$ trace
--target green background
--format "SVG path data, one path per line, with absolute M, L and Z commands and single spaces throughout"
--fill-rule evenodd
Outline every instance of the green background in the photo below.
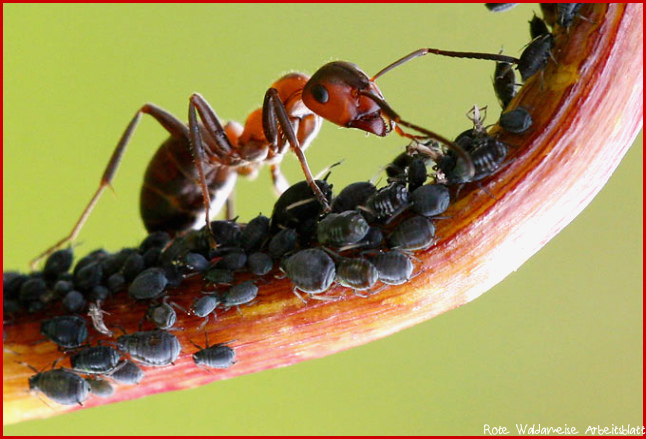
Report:
M 640 136 L 610 181 L 589 207 L 566 229 L 520 269 L 477 301 L 380 341 L 321 359 L 213 384 L 193 390 L 169 393 L 6 427 L 3 434 L 482 434 L 484 424 L 503 425 L 515 433 L 515 423 L 585 428 L 589 425 L 643 424 L 642 299 L 643 140 Z M 3 269 L 26 269 L 27 261 L 68 232 L 96 186 L 119 136 L 136 110 L 145 102 L 153 102 L 185 119 L 189 94 L 199 90 L 223 119 L 241 120 L 262 102 L 263 93 L 274 80 L 290 70 L 312 73 L 325 62 L 340 59 L 355 62 L 371 75 L 404 54 L 421 47 L 497 52 L 504 43 L 505 52 L 516 56 L 529 39 L 527 22 L 539 7 L 525 4 L 503 14 L 489 13 L 481 4 L 467 5 L 57 5 L 3 5 L 3 213 Z M 469 127 L 465 113 L 473 104 L 490 105 L 489 122 L 498 118 L 498 106 L 491 88 L 492 63 L 428 57 L 399 68 L 378 81 L 388 101 L 404 116 L 450 137 Z M 144 167 L 166 134 L 145 115 L 113 183 L 116 195 L 106 192 L 81 234 L 79 254 L 101 246 L 113 250 L 138 243 L 145 234 L 138 215 L 138 195 Z M 371 176 L 402 149 L 402 138 L 379 139 L 326 124 L 307 155 L 314 172 L 341 159 L 347 159 L 331 176 L 336 188 Z M 270 212 L 274 199 L 266 169 L 256 181 L 238 184 L 238 211 L 243 221 Z M 296 160 L 289 155 L 283 167 L 291 182 L 302 179 Z

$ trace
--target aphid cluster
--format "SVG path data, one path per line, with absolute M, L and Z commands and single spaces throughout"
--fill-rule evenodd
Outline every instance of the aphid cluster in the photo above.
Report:
M 248 141 L 235 125 L 220 126 L 206 102 L 198 94 L 191 99 L 191 122 L 186 126 L 157 107 L 146 105 L 137 112 L 116 150 L 122 153 L 141 113 L 150 114 L 174 134 L 160 150 L 153 163 L 167 150 L 181 158 L 181 168 L 191 167 L 188 143 L 200 145 L 205 134 L 212 154 L 218 155 L 217 164 L 196 158 L 197 172 L 188 173 L 201 183 L 184 202 L 195 204 L 186 218 L 168 219 L 179 212 L 169 211 L 154 219 L 144 211 L 144 223 L 151 232 L 138 247 L 123 249 L 115 253 L 97 249 L 75 263 L 71 247 L 49 253 L 42 270 L 28 274 L 3 272 L 3 311 L 9 320 L 22 313 L 48 313 L 41 323 L 41 334 L 69 357 L 70 367 L 36 372 L 29 380 L 28 386 L 60 404 L 81 404 L 91 396 L 110 397 L 114 392 L 113 384 L 134 385 L 146 376 L 142 367 L 172 366 L 185 348 L 174 334 L 178 311 L 190 315 L 200 330 L 210 323 L 217 329 L 218 316 L 262 300 L 262 284 L 282 271 L 293 284 L 295 294 L 305 302 L 299 291 L 314 299 L 341 300 L 344 294 L 325 294 L 332 290 L 366 297 L 378 293 L 383 286 L 404 284 L 415 275 L 414 252 L 430 249 L 436 241 L 435 223 L 454 201 L 462 185 L 479 181 L 496 173 L 508 157 L 509 146 L 487 132 L 477 106 L 472 111 L 473 127 L 449 141 L 402 120 L 383 100 L 374 80 L 387 71 L 411 59 L 428 53 L 495 60 L 494 91 L 503 109 L 498 124 L 501 129 L 520 136 L 532 127 L 530 108 L 512 107 L 518 88 L 514 67 L 525 81 L 542 70 L 550 59 L 554 38 L 547 26 L 567 30 L 577 16 L 580 4 L 544 6 L 546 21 L 535 16 L 530 23 L 531 41 L 518 60 L 510 57 L 422 49 L 403 58 L 361 83 L 360 96 L 371 103 L 375 117 L 358 116 L 350 121 L 340 121 L 321 106 L 330 98 L 325 88 L 328 74 L 353 84 L 353 78 L 366 76 L 356 66 L 341 62 L 329 63 L 310 79 L 294 75 L 283 78 L 269 90 L 262 112 L 255 112 L 248 128 L 269 136 L 261 149 L 284 154 L 288 145 L 299 153 L 317 132 L 322 118 L 384 136 L 394 122 L 427 134 L 424 140 L 414 139 L 407 149 L 384 168 L 388 178 L 381 188 L 369 181 L 354 182 L 335 195 L 328 181 L 308 178 L 285 189 L 275 204 L 270 218 L 261 214 L 244 224 L 231 220 L 209 221 L 202 229 L 184 231 L 197 215 L 203 194 L 206 201 L 210 189 L 227 191 L 226 185 L 251 157 L 227 156 L 228 136 Z M 311 110 L 312 126 L 297 139 L 269 138 L 289 128 L 291 115 L 281 115 L 288 100 L 277 95 L 286 84 L 295 81 Z M 235 364 L 236 350 L 227 343 L 209 344 L 207 335 L 205 348 L 191 342 L 198 350 L 191 355 L 196 366 L 214 369 L 227 369 Z M 119 326 L 119 316 L 103 311 L 120 295 L 147 306 L 137 332 L 126 333 Z M 195 297 L 178 297 L 172 293 L 185 279 L 202 277 L 203 291 Z M 514 4 L 486 4 L 493 11 L 507 10 Z M 198 128 L 196 112 L 208 127 L 203 131 Z M 142 206 L 151 201 L 151 195 L 142 193 Z M 280 179 L 277 166 L 272 167 L 276 185 Z M 114 173 L 117 162 L 111 161 L 106 172 Z M 205 177 L 204 171 L 223 174 Z M 169 181 L 156 177 L 160 186 Z

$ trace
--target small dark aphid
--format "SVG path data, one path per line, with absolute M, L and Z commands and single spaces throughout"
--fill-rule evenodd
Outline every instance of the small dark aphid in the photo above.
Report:
M 85 319 L 77 316 L 58 316 L 41 322 L 41 334 L 60 346 L 64 348 L 75 348 L 80 346 L 86 340 L 88 333 Z
M 328 290 L 334 280 L 336 275 L 335 264 L 328 254 L 321 250 L 316 248 L 302 250 L 283 260 L 281 268 L 298 289 L 311 295 L 322 293 Z
M 45 276 L 50 279 L 55 279 L 60 274 L 68 271 L 72 265 L 73 259 L 73 252 L 71 248 L 59 250 L 51 254 L 46 260 L 43 271 Z
M 400 183 L 394 182 L 387 186 L 380 189 L 368 199 L 364 205 L 359 208 L 377 218 L 388 218 L 401 212 L 408 204 L 409 198 L 409 194 L 406 186 Z
M 543 18 L 546 24 L 552 27 L 556 24 L 557 20 L 558 11 L 556 3 L 540 3 L 540 7 L 543 14 Z
M 115 391 L 114 387 L 106 380 L 101 379 L 93 377 L 87 380 L 90 386 L 91 392 L 95 395 L 102 398 L 108 398 L 114 395 Z
M 72 369 L 78 372 L 89 374 L 108 374 L 114 370 L 119 362 L 120 356 L 118 352 L 114 348 L 107 346 L 96 346 L 84 348 L 70 357 Z
M 343 286 L 352 288 L 355 290 L 366 290 L 371 288 L 377 282 L 379 273 L 372 263 L 364 259 L 358 258 L 343 258 L 337 265 L 336 269 L 337 273 L 337 281 Z
M 365 237 L 360 241 L 354 244 L 339 247 L 338 251 L 341 252 L 348 250 L 355 249 L 376 249 L 381 247 L 384 239 L 382 231 L 379 227 L 370 227 Z
M 364 204 L 369 197 L 377 191 L 376 187 L 371 182 L 355 182 L 345 187 L 334 199 L 331 206 L 332 212 L 338 213 L 350 210 L 355 210 L 360 205 Z
M 162 252 L 161 248 L 154 247 L 149 249 L 142 255 L 145 267 L 148 268 L 158 265 Z
M 503 62 L 497 62 L 495 67 L 493 83 L 495 93 L 502 108 L 505 109 L 516 95 L 518 86 L 516 84 L 516 78 L 514 70 L 512 68 L 512 64 Z
M 259 215 L 250 221 L 242 231 L 240 238 L 240 243 L 243 249 L 247 251 L 258 250 L 269 237 L 270 222 L 269 218 L 263 215 Z
M 521 107 L 517 107 L 517 108 L 501 114 L 499 122 L 500 126 L 509 132 L 518 134 L 524 132 L 531 127 L 533 122 L 530 113 L 525 109 Z
M 207 271 L 205 275 L 205 280 L 215 284 L 230 284 L 233 282 L 234 278 L 233 272 L 231 270 L 219 268 L 212 268 Z
M 273 267 L 273 260 L 269 254 L 262 252 L 254 252 L 248 256 L 247 261 L 247 267 L 250 272 L 255 275 L 259 276 L 263 276 L 271 271 Z
M 533 19 L 529 22 L 530 26 L 530 35 L 532 40 L 540 36 L 550 33 L 548 28 L 545 22 L 540 18 L 534 14 Z
M 99 260 L 100 265 L 101 263 L 104 278 L 108 277 L 115 273 L 122 271 L 127 258 L 134 253 L 137 253 L 136 249 L 130 248 L 123 248 L 115 254 L 107 255 Z M 75 275 L 77 272 L 78 263 L 74 271 Z
M 397 226 L 388 237 L 388 243 L 391 248 L 406 251 L 421 250 L 429 248 L 433 244 L 435 236 L 435 228 L 432 222 L 424 216 L 415 216 L 404 221 Z
M 95 303 L 90 303 L 89 306 L 88 315 L 91 319 L 95 330 L 110 337 L 113 335 L 113 331 L 107 328 L 105 324 L 103 319 L 103 315 L 108 313 L 102 310 L 100 306 L 102 301 L 98 301 Z
M 291 228 L 296 229 L 304 221 L 308 219 L 316 219 L 323 211 L 321 204 L 306 181 L 302 181 L 291 186 L 282 194 L 274 205 L 271 221 L 271 231 L 276 232 L 282 228 Z M 322 191 L 329 204 L 332 197 L 332 186 L 322 180 L 316 180 L 315 182 Z
M 437 166 L 445 175 L 448 184 L 458 184 L 471 182 L 480 180 L 489 176 L 496 172 L 500 167 L 505 159 L 508 151 L 505 144 L 490 136 L 485 132 L 478 131 L 477 129 L 472 129 L 464 132 L 457 137 L 456 142 L 465 149 L 471 158 L 475 169 L 475 174 L 470 178 L 467 167 L 463 160 L 451 151 L 450 151 L 439 161 Z
M 297 235 L 294 229 L 287 228 L 281 230 L 273 236 L 268 245 L 268 251 L 272 258 L 277 259 L 295 250 L 297 245 Z
M 140 252 L 143 254 L 152 248 L 163 248 L 169 243 L 171 239 L 170 235 L 166 232 L 162 231 L 157 231 L 149 234 L 141 243 L 139 247 Z
M 62 304 L 65 310 L 72 313 L 82 311 L 86 304 L 84 295 L 77 291 L 73 290 L 68 292 L 62 300 Z
M 391 251 L 389 252 L 381 253 L 370 260 L 377 269 L 379 273 L 379 280 L 385 284 L 394 285 L 403 284 L 411 278 L 413 271 L 413 265 L 409 257 L 402 253 L 395 251 Z
M 247 262 L 247 254 L 243 250 L 239 249 L 234 249 L 226 254 L 216 263 L 215 267 L 220 269 L 224 269 L 228 270 L 235 271 L 239 270 L 243 268 Z
M 222 220 L 211 221 L 210 225 L 213 237 L 216 243 L 220 247 L 236 247 L 240 245 L 241 233 L 240 226 L 234 221 Z
M 110 292 L 114 294 L 118 293 L 120 291 L 125 287 L 126 283 L 125 279 L 121 273 L 116 273 L 112 275 L 107 279 L 107 286 Z
M 155 305 L 151 305 L 148 309 L 147 313 L 147 317 L 153 322 L 158 329 L 167 330 L 173 327 L 176 323 L 177 315 L 173 307 L 165 301 Z
M 336 247 L 353 244 L 363 239 L 369 230 L 369 225 L 363 217 L 358 211 L 346 211 L 341 213 L 330 213 L 319 222 L 317 230 L 317 236 L 318 242 L 324 245 L 328 244 Z
M 218 305 L 219 305 L 220 301 L 216 295 L 205 295 L 196 299 L 191 307 L 191 312 L 198 317 L 206 317 L 213 312 Z M 207 322 L 205 320 L 204 324 Z
M 557 3 L 557 24 L 563 28 L 568 29 L 572 24 L 574 19 L 577 15 L 579 10 L 583 5 L 583 3 Z
M 88 399 L 90 392 L 90 386 L 87 380 L 68 370 L 59 368 L 37 373 L 29 378 L 29 386 L 30 390 L 41 392 L 53 401 L 63 405 L 72 405 L 77 404 L 81 405 Z
M 100 260 L 86 264 L 85 266 L 74 273 L 74 283 L 77 288 L 83 291 L 87 291 L 101 283 L 103 276 L 103 269 Z
M 209 262 L 202 254 L 190 252 L 185 256 L 184 261 L 184 266 L 188 271 L 193 272 L 202 272 L 206 270 L 209 266 Z
M 47 288 L 44 280 L 38 277 L 34 277 L 29 279 L 28 279 L 22 283 L 19 294 L 19 300 L 22 302 L 26 302 L 35 301 L 39 300 L 41 296 L 45 295 L 47 292 Z
M 142 255 L 136 252 L 132 252 L 125 260 L 121 271 L 127 283 L 132 282 L 135 277 L 141 273 L 145 268 L 145 263 Z
M 428 184 L 418 188 L 410 194 L 410 199 L 412 206 L 412 210 L 421 215 L 430 217 L 439 215 L 446 211 L 450 204 L 450 191 L 445 185 L 439 184 Z
M 152 299 L 162 296 L 168 283 L 164 270 L 160 268 L 154 267 L 145 270 L 136 277 L 128 288 L 128 292 L 131 297 L 137 300 Z
M 109 374 L 110 378 L 120 383 L 125 384 L 137 384 L 143 379 L 144 373 L 136 364 L 129 360 L 121 360 L 118 364 L 116 368 Z
M 3 272 L 3 299 L 18 298 L 23 283 L 28 280 L 28 276 L 17 272 Z
M 234 349 L 224 344 L 217 344 L 209 347 L 207 342 L 207 347 L 203 349 L 196 345 L 200 350 L 193 355 L 193 359 L 196 365 L 201 366 L 218 369 L 226 369 L 232 366 L 235 362 L 236 353 L 235 353 Z
M 86 295 L 86 298 L 91 301 L 105 301 L 110 294 L 110 290 L 106 286 L 102 285 L 98 285 L 93 287 L 91 291 Z
M 173 363 L 178 357 L 181 350 L 181 346 L 178 339 L 173 335 L 168 332 L 160 330 L 137 332 L 127 335 L 120 336 L 117 340 L 117 348 L 121 351 L 127 353 L 136 361 L 148 366 L 165 366 Z
M 245 281 L 232 287 L 223 295 L 222 304 L 225 308 L 246 304 L 252 301 L 257 297 L 258 287 L 251 281 Z
M 532 40 L 522 53 L 518 62 L 517 67 L 523 81 L 528 81 L 526 80 L 543 69 L 551 55 L 551 50 L 554 43 L 554 39 L 552 35 L 548 33 Z
M 428 176 L 427 171 L 427 165 L 430 160 L 430 156 L 422 153 L 409 154 L 408 152 L 403 152 L 396 157 L 386 168 L 389 183 L 395 182 L 408 183 L 408 191 L 411 192 L 425 183 Z
M 485 7 L 489 10 L 493 12 L 501 12 L 509 10 L 515 7 L 518 3 L 485 3 Z

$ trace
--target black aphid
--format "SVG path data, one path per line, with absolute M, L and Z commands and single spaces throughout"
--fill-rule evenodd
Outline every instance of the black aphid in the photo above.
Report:
M 123 275 L 126 282 L 132 282 L 145 268 L 145 264 L 144 259 L 142 255 L 136 252 L 132 252 L 125 260 L 121 272 Z
M 240 243 L 243 249 L 247 251 L 259 250 L 263 244 L 269 237 L 270 222 L 269 218 L 263 215 L 258 215 L 249 222 L 242 231 L 240 238 Z
M 291 186 L 282 194 L 274 205 L 271 221 L 271 230 L 276 232 L 282 228 L 290 228 L 297 229 L 306 219 L 317 219 L 322 212 L 322 208 L 321 204 L 306 181 L 302 181 Z M 328 202 L 330 202 L 332 197 L 332 186 L 326 182 L 321 180 L 314 181 L 322 191 Z
M 108 376 L 113 379 L 113 380 L 123 384 L 137 384 L 144 378 L 144 373 L 136 364 L 129 360 L 121 360 L 116 367 Z
M 550 32 L 544 20 L 534 14 L 533 19 L 529 22 L 530 26 L 530 35 L 532 40 L 543 35 L 550 33 Z
M 41 334 L 60 346 L 64 348 L 73 348 L 81 346 L 83 342 L 87 339 L 88 333 L 85 319 L 77 316 L 58 316 L 41 322 Z
M 222 257 L 215 265 L 216 268 L 230 270 L 235 271 L 239 270 L 243 268 L 247 262 L 247 255 L 244 250 L 240 249 L 233 249 L 222 256 Z
M 567 29 L 572 25 L 574 19 L 577 15 L 579 10 L 583 5 L 583 3 L 557 3 L 557 23 L 558 25 Z
M 62 304 L 66 311 L 73 313 L 82 311 L 85 306 L 86 302 L 83 294 L 75 290 L 71 290 L 65 295 L 62 300 Z
M 268 251 L 272 258 L 279 259 L 283 256 L 295 250 L 297 246 L 297 235 L 295 229 L 287 228 L 281 230 L 272 237 L 268 245 Z
M 420 186 L 424 184 L 428 176 L 427 171 L 427 166 L 430 161 L 430 156 L 422 153 L 415 153 L 411 154 L 407 152 L 403 152 L 396 157 L 386 168 L 386 172 L 388 176 L 388 182 L 398 182 L 408 184 L 408 191 L 411 192 Z
M 249 255 L 247 259 L 247 268 L 249 272 L 253 274 L 258 276 L 262 276 L 268 273 L 272 270 L 273 266 L 273 260 L 269 254 L 262 252 L 254 252 Z
M 178 339 L 174 335 L 162 330 L 155 330 L 151 331 L 136 332 L 131 334 L 120 336 L 117 340 L 117 348 L 121 351 L 129 354 L 135 360 L 147 366 L 164 366 L 172 364 L 178 357 L 181 350 L 181 346 Z
M 215 284 L 230 284 L 234 281 L 234 276 L 232 271 L 228 269 L 218 268 L 211 268 L 206 272 L 205 276 L 205 280 Z
M 331 213 L 318 222 L 317 237 L 319 243 L 324 245 L 328 244 L 337 247 L 356 243 L 363 239 L 369 230 L 369 225 L 361 214 L 357 211 L 347 211 L 340 213 Z
M 334 280 L 336 275 L 335 264 L 328 254 L 321 250 L 316 248 L 302 250 L 283 260 L 281 268 L 296 287 L 302 291 L 312 295 L 322 293 L 328 290 Z
M 257 297 L 258 287 L 251 281 L 245 281 L 230 288 L 222 297 L 222 305 L 226 308 L 246 304 L 252 301 Z
M 421 216 L 414 216 L 400 223 L 391 233 L 388 237 L 388 243 L 391 248 L 405 251 L 422 250 L 429 248 L 433 244 L 435 236 L 435 227 L 431 221 L 425 217 Z
M 161 231 L 157 231 L 155 232 L 151 232 L 142 242 L 139 247 L 141 253 L 143 254 L 152 248 L 156 248 L 163 249 L 171 241 L 171 237 L 167 232 Z
M 196 365 L 201 366 L 218 369 L 226 369 L 232 366 L 235 362 L 236 354 L 234 349 L 224 344 L 216 344 L 209 347 L 207 342 L 207 348 L 201 348 L 196 345 L 200 350 L 193 355 L 193 359 Z
M 548 33 L 538 37 L 531 41 L 522 53 L 517 64 L 517 68 L 521 75 L 521 78 L 525 81 L 543 69 L 551 55 L 551 50 L 554 44 L 554 39 L 552 35 Z
M 37 373 L 29 378 L 29 386 L 30 390 L 41 392 L 54 402 L 65 405 L 83 404 L 88 398 L 90 393 L 90 385 L 84 378 L 68 370 L 59 368 Z
M 240 245 L 241 233 L 240 226 L 235 221 L 225 220 L 217 220 L 210 223 L 212 233 L 216 243 L 220 247 L 236 247 Z
M 114 387 L 106 380 L 101 379 L 93 377 L 87 380 L 90 386 L 91 392 L 92 394 L 102 398 L 108 398 L 114 395 L 115 391 Z
M 355 290 L 366 290 L 371 288 L 377 282 L 379 273 L 372 263 L 362 258 L 342 258 L 337 265 L 336 269 L 337 275 L 337 281 L 343 286 L 352 288 Z
M 493 84 L 495 93 L 502 108 L 505 109 L 516 95 L 518 87 L 516 84 L 516 76 L 514 71 L 512 68 L 512 64 L 503 62 L 497 62 L 494 72 Z
M 410 194 L 410 201 L 412 206 L 412 210 L 417 213 L 424 216 L 430 217 L 439 215 L 446 211 L 450 204 L 450 191 L 445 185 L 439 184 L 428 184 L 420 187 Z
M 172 328 L 175 324 L 177 319 L 177 315 L 174 308 L 164 300 L 161 303 L 150 306 L 147 311 L 147 316 L 155 325 L 158 329 L 165 330 Z
M 204 295 L 194 300 L 193 304 L 191 307 L 191 312 L 198 317 L 202 317 L 206 318 L 204 322 L 200 325 L 200 329 L 208 322 L 208 318 L 210 314 L 214 312 L 216 308 L 220 303 L 219 298 L 215 295 Z
M 116 368 L 120 358 L 119 354 L 114 348 L 107 346 L 94 346 L 82 349 L 71 356 L 70 361 L 73 370 L 87 374 L 108 374 Z
M 531 126 L 533 122 L 530 113 L 525 109 L 521 107 L 517 107 L 517 108 L 501 114 L 499 124 L 502 128 L 509 132 L 518 134 L 527 131 Z
M 164 269 L 153 267 L 145 270 L 138 275 L 129 286 L 128 292 L 131 297 L 137 300 L 152 299 L 157 298 L 162 296 L 168 283 Z
M 43 272 L 46 278 L 55 279 L 60 274 L 66 272 L 71 268 L 73 260 L 73 252 L 71 248 L 59 250 L 51 254 L 47 259 L 44 266 Z
M 414 267 L 409 257 L 402 253 L 395 251 L 391 251 L 389 252 L 381 253 L 371 259 L 371 261 L 379 273 L 379 280 L 385 284 L 394 285 L 402 284 L 408 281 L 412 275 Z
M 409 199 L 409 194 L 405 184 L 394 182 L 380 189 L 368 199 L 364 205 L 359 207 L 360 209 L 377 218 L 388 218 L 401 212 L 408 205 Z
M 371 182 L 355 182 L 345 187 L 334 199 L 331 206 L 332 212 L 338 213 L 350 210 L 355 210 L 360 205 L 364 204 L 369 197 L 377 191 L 376 187 Z
M 88 263 L 82 268 L 78 270 L 75 269 L 73 281 L 76 287 L 82 291 L 88 291 L 95 286 L 100 284 L 103 278 L 103 268 L 100 261 L 95 261 Z
M 41 296 L 47 294 L 47 288 L 45 282 L 42 278 L 36 277 L 32 277 L 32 278 L 25 280 L 21 285 L 18 298 L 22 302 L 27 302 L 40 300 Z
M 509 10 L 515 7 L 518 3 L 485 3 L 485 7 L 489 10 L 493 12 L 501 12 Z

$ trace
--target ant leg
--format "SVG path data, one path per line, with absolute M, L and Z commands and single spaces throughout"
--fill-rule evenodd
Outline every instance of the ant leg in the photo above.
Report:
M 398 125 L 407 127 L 424 134 L 428 138 L 436 140 L 444 144 L 455 151 L 464 161 L 468 168 L 468 176 L 472 178 L 475 174 L 475 168 L 472 159 L 464 149 L 454 142 L 449 140 L 438 134 L 414 124 L 403 120 L 386 101 L 370 91 L 359 91 L 360 94 L 370 97 L 381 109 L 388 118 L 396 123 L 395 130 L 400 135 L 415 140 L 417 136 L 412 135 L 403 131 Z
M 34 271 L 38 262 L 51 254 L 66 243 L 75 240 L 106 187 L 111 187 L 110 185 L 123 156 L 126 148 L 137 126 L 142 114 L 147 114 L 151 116 L 161 124 L 173 137 L 180 138 L 188 138 L 188 129 L 185 124 L 171 114 L 160 108 L 152 104 L 145 104 L 136 113 L 128 125 L 117 145 L 104 171 L 98 188 L 71 231 L 68 235 L 46 250 L 31 261 L 30 266 Z
M 289 183 L 285 177 L 282 173 L 278 164 L 274 164 L 270 166 L 271 177 L 273 182 L 274 189 L 277 195 L 279 196 L 289 187 Z
M 330 211 L 330 206 L 324 194 L 315 182 L 302 149 L 289 118 L 289 116 L 275 88 L 270 88 L 266 93 L 263 105 L 263 130 L 266 137 L 274 146 L 278 144 L 278 125 L 288 141 L 292 150 L 296 154 L 309 185 L 322 206 L 324 211 Z

